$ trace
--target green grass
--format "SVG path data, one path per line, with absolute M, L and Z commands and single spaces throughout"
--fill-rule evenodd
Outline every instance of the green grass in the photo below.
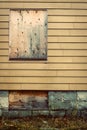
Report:
M 33 118 L 28 117 L 27 118 L 15 119 L 3 119 L 5 118 L 0 119 L 0 130 L 87 130 L 87 120 L 85 120 L 81 118 L 61 118 L 45 117 L 31 117 Z

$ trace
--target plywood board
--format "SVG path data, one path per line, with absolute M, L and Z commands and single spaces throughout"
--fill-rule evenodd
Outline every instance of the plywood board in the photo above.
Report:
M 20 109 L 27 110 L 25 109 L 30 110 L 45 109 L 49 106 L 48 105 L 47 100 L 48 96 L 47 92 L 38 91 L 40 92 L 32 91 L 22 91 L 18 92 L 20 91 L 16 91 L 14 92 L 10 91 L 9 96 L 9 108 L 13 110 L 18 109 Z
M 12 59 L 47 59 L 47 11 L 45 10 L 11 10 L 10 13 L 10 31 L 9 48 L 9 58 Z

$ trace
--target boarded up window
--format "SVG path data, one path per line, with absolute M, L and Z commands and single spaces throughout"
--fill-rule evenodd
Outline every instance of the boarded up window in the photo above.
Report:
M 9 34 L 10 32 L 9 41 L 9 59 L 47 59 L 47 10 L 30 10 L 26 9 L 28 10 L 11 10 L 10 13 L 10 29 Z

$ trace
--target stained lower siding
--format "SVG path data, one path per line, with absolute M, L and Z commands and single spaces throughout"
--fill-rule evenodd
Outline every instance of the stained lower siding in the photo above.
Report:
M 80 0 L 36 0 L 38 1 L 32 0 L 24 0 L 26 1 L 18 0 L 19 1 L 13 0 L 1 0 L 0 3 L 0 89 L 3 90 L 33 90 L 31 89 L 38 90 L 87 90 L 87 33 L 87 1 L 85 0 L 82 1 Z M 48 9 L 48 56 L 47 61 L 9 61 L 9 48 L 8 43 L 9 45 L 9 19 L 10 9 L 12 9 L 13 8 L 43 8 Z

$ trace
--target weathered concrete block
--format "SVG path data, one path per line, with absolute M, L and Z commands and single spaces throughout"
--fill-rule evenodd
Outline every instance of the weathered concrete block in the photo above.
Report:
M 31 116 L 31 111 L 27 111 L 23 110 L 25 111 L 19 111 L 18 113 L 19 117 L 26 117 Z
M 37 115 L 41 116 L 39 115 L 48 116 L 49 114 L 49 110 L 36 110 L 38 111 L 33 111 L 33 116 L 39 116 Z
M 9 111 L 7 110 L 3 110 L 2 113 L 2 117 L 8 118 L 9 116 Z
M 9 104 L 8 101 L 8 91 L 0 91 L 0 109 L 8 109 Z
M 82 117 L 86 119 L 87 119 L 87 110 L 83 110 L 82 112 L 81 110 L 81 117 Z
M 50 111 L 50 115 L 54 117 L 58 116 L 59 117 L 64 117 L 65 115 L 65 111 L 64 110 L 62 111 Z
M 19 117 L 18 112 L 19 111 L 2 111 L 2 117 L 11 118 L 15 118 Z
M 87 101 L 87 91 L 83 92 L 85 91 L 80 91 L 82 92 L 77 92 L 77 96 L 78 100 L 84 101 L 82 100 Z
M 11 118 L 15 118 L 19 117 L 18 111 L 9 111 L 8 113 L 8 117 Z
M 31 116 L 31 111 L 24 111 L 18 110 L 20 111 L 15 110 L 17 111 L 12 110 L 10 111 L 3 111 L 2 114 L 3 117 L 12 118 L 17 118 L 20 117 L 18 118 L 23 117 Z
M 77 109 L 69 109 L 67 110 L 65 115 L 68 117 L 80 117 L 81 115 L 80 111 Z
M 43 126 L 40 128 L 38 129 L 41 130 L 61 130 L 57 128 L 53 128 L 51 127 L 47 124 L 48 125 Z
M 48 103 L 49 101 L 49 105 L 50 109 L 54 110 L 59 109 L 67 109 L 65 110 L 70 109 L 74 109 L 72 108 L 76 107 L 76 99 L 77 97 L 76 92 L 50 92 L 48 93 L 49 99 Z
M 2 115 L 2 110 L 0 110 L 0 118 Z
M 66 111 L 66 116 L 68 117 L 72 116 L 72 109 L 70 109 Z
M 77 105 L 78 109 L 87 109 L 87 91 L 85 92 L 77 92 Z
M 33 109 L 46 109 L 48 104 L 47 105 L 47 101 L 34 101 L 33 104 Z

